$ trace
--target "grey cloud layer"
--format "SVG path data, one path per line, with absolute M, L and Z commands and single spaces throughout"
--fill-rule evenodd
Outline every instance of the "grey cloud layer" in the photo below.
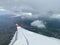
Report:
M 15 6 L 18 8 L 19 7 L 22 5 L 26 5 L 24 6 L 28 7 L 32 8 L 31 7 L 37 11 L 43 14 L 44 13 L 45 13 L 50 10 L 54 11 L 55 12 L 60 12 L 60 7 L 59 3 L 60 5 L 60 0 L 0 0 L 0 6 L 2 6 L 8 9 L 10 9 Z M 28 9 L 27 8 L 27 10 L 28 10 Z

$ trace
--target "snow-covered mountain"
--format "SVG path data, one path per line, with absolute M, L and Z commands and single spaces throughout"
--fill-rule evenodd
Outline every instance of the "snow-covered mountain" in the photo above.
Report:
M 19 26 L 18 25 L 17 30 L 14 35 L 14 36 L 9 45 L 60 45 L 60 40 L 55 38 L 49 37 L 39 34 L 32 32 L 29 31 Z

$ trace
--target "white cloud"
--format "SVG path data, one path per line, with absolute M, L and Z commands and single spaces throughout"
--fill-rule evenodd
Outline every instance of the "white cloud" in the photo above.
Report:
M 50 16 L 51 19 L 60 19 L 60 14 L 52 14 L 54 15 Z
M 0 11 L 7 11 L 4 9 L 0 9 Z
M 32 16 L 32 13 L 24 13 L 26 12 L 17 13 L 13 12 L 14 16 L 11 17 L 17 17 L 21 16 L 22 19 L 29 18 L 33 17 Z
M 8 11 L 2 7 L 0 7 L 0 11 Z
M 11 14 L 12 14 L 14 13 L 9 10 L 1 6 L 0 7 L 0 15 Z
M 31 26 L 35 26 L 39 28 L 46 28 L 43 22 L 44 21 L 38 20 L 34 21 L 31 23 Z
M 25 15 L 29 16 L 32 16 L 32 13 L 23 13 L 21 14 L 27 16 Z

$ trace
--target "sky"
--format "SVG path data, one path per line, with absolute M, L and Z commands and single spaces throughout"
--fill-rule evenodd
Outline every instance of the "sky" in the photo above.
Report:
M 60 16 L 60 0 L 0 0 L 0 13 L 2 11 L 4 14 L 4 11 L 8 13 L 8 12 L 12 12 L 10 13 L 14 12 L 18 17 L 20 14 L 20 13 L 24 11 L 24 12 L 31 13 L 33 15 L 32 18 L 36 18 L 43 17 L 44 18 L 49 17 L 47 18 L 54 17 L 59 18 Z M 49 15 L 48 13 L 48 15 L 46 14 L 50 11 L 52 11 L 52 12 L 56 14 L 54 15 Z M 16 14 L 16 13 L 17 13 L 18 14 Z
M 0 6 L 10 10 L 22 10 L 22 8 L 28 10 L 32 11 L 31 10 L 41 13 L 39 14 L 44 14 L 51 10 L 52 11 L 56 12 L 54 13 L 59 13 L 60 11 L 60 0 L 0 0 Z

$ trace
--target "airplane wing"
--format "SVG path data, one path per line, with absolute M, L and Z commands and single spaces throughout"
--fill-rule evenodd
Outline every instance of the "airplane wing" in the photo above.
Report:
M 17 41 L 16 39 L 13 45 L 60 45 L 60 40 L 55 38 L 49 37 L 39 34 L 29 31 L 25 29 L 20 26 L 17 26 Z M 13 38 L 12 40 L 14 40 Z M 16 37 L 16 36 L 15 35 L 15 37 Z M 11 42 L 12 42 L 12 41 L 11 40 Z M 10 45 L 11 45 L 11 44 L 10 43 Z

